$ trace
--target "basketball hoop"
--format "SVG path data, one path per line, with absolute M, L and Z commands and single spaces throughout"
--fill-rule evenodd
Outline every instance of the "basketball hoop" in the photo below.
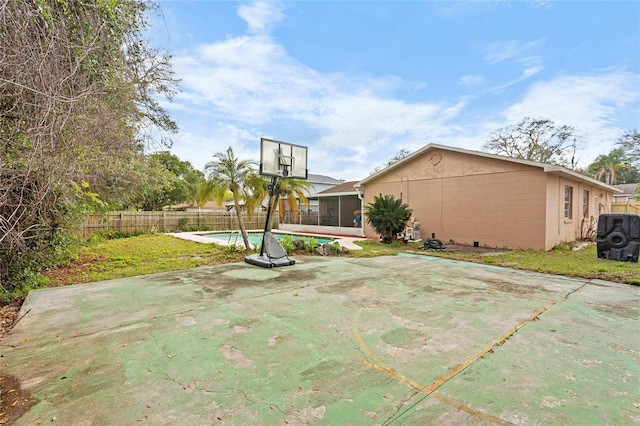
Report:
M 307 179 L 308 175 L 307 166 L 307 147 L 269 139 L 261 138 L 261 150 L 260 175 L 284 178 L 290 178 Z
M 295 264 L 295 260 L 288 257 L 285 250 L 269 229 L 269 224 L 271 219 L 273 199 L 278 178 L 290 178 L 307 179 L 308 175 L 307 166 L 307 147 L 269 139 L 261 138 L 261 150 L 260 175 L 271 176 L 272 180 L 269 186 L 269 201 L 266 220 L 260 254 L 249 255 L 245 258 L 245 262 L 258 266 L 269 268 L 279 266 L 286 266 Z

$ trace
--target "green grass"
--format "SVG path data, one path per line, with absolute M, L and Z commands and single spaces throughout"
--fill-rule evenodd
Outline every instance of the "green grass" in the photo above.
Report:
M 49 282 L 43 286 L 55 286 L 104 280 L 185 269 L 201 266 L 243 261 L 247 252 L 213 244 L 204 244 L 183 240 L 162 234 L 155 234 L 92 242 L 81 248 L 75 257 L 66 264 L 46 273 Z M 599 259 L 594 245 L 575 251 L 569 246 L 560 247 L 550 251 L 517 250 L 491 254 L 469 253 L 450 251 L 420 250 L 421 244 L 382 244 L 376 241 L 359 242 L 363 250 L 351 250 L 349 257 L 372 257 L 384 255 L 394 255 L 404 252 L 499 266 L 590 279 L 596 279 L 640 285 L 640 264 Z M 295 252 L 295 256 L 309 255 L 309 252 Z
M 430 251 L 428 255 L 477 263 L 481 263 L 524 270 L 589 279 L 598 279 L 629 284 L 640 285 L 640 263 L 616 261 L 598 258 L 595 243 L 581 250 L 572 250 L 571 245 L 561 246 L 549 251 L 519 250 L 508 251 L 500 253 L 490 254 Z
M 186 269 L 201 266 L 242 261 L 246 255 L 245 252 L 213 244 L 201 244 L 176 238 L 162 234 L 154 234 L 124 238 L 105 240 L 89 243 L 80 249 L 76 255 L 66 264 L 45 273 L 49 280 L 49 286 L 56 286 L 105 280 L 140 275 Z

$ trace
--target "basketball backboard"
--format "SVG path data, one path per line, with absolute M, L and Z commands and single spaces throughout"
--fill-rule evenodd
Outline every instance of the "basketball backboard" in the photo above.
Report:
M 307 166 L 307 147 L 269 139 L 261 138 L 261 148 L 260 175 L 273 176 L 281 178 L 290 178 L 307 179 L 308 175 Z

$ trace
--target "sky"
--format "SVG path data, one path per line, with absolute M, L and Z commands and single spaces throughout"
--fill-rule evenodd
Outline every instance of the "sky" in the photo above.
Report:
M 172 103 L 162 102 L 181 130 L 173 138 L 172 153 L 201 171 L 216 153 L 232 148 L 239 159 L 260 160 L 260 137 L 308 147 L 308 172 L 346 180 L 362 180 L 402 150 L 415 151 L 431 143 L 479 151 L 491 132 L 529 117 L 550 119 L 557 125 L 571 125 L 582 140 L 578 167 L 586 167 L 599 155 L 609 153 L 625 130 L 640 129 L 640 1 L 443 1 L 160 1 L 161 14 L 154 17 L 149 35 L 154 45 L 171 53 L 175 74 L 181 81 Z

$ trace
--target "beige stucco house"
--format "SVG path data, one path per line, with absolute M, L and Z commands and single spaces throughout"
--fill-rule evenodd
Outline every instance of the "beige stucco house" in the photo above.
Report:
M 422 239 L 434 236 L 442 241 L 501 248 L 523 248 L 548 250 L 563 242 L 573 241 L 595 234 L 599 214 L 610 212 L 614 193 L 617 189 L 563 167 L 440 145 L 430 144 L 392 165 L 370 176 L 355 185 L 364 192 L 364 205 L 373 202 L 374 195 L 391 194 L 407 203 L 413 211 L 413 219 L 420 221 Z M 365 221 L 364 234 L 368 237 L 377 237 L 376 233 Z

